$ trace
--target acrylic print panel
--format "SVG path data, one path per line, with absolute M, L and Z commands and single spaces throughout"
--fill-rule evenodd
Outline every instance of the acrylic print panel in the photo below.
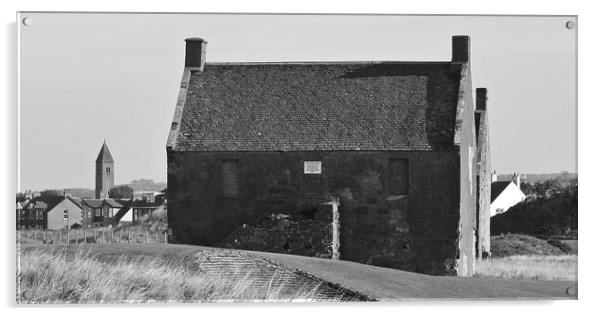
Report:
M 18 250 L 17 302 L 22 303 L 77 303 L 361 301 L 424 299 L 577 299 L 576 51 L 577 23 L 576 16 L 458 16 L 73 13 L 21 12 L 18 16 L 19 48 L 19 183 L 16 207 Z

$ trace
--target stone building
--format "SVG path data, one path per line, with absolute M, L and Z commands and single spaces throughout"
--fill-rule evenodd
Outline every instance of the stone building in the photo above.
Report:
M 480 182 L 489 172 L 486 109 L 484 105 L 475 109 L 472 96 L 470 61 L 470 40 L 468 36 L 453 36 L 451 61 L 431 62 L 313 62 L 205 63 L 207 42 L 197 38 L 186 39 L 185 66 L 167 144 L 168 176 L 168 218 L 175 242 L 214 246 L 218 245 L 315 256 L 321 255 L 326 243 L 333 258 L 438 275 L 472 275 L 477 250 L 482 248 L 486 222 L 476 221 L 485 209 L 480 198 L 486 190 L 487 181 Z
M 98 199 L 109 198 L 108 193 L 110 189 L 114 186 L 114 161 L 112 156 L 105 141 L 103 144 L 96 160 L 95 181 L 95 198 Z
M 80 199 L 74 198 L 67 196 L 39 196 L 23 203 L 22 207 L 17 210 L 16 218 L 17 222 L 17 229 L 45 229 L 54 230 L 67 229 L 71 228 L 74 224 L 81 225 L 82 211 Z
M 477 258 L 490 257 L 490 219 L 489 212 L 491 200 L 492 177 L 491 173 L 488 122 L 486 109 L 487 107 L 487 88 L 476 88 L 475 126 L 477 145 L 477 167 L 479 171 L 477 175 L 477 188 L 478 186 L 477 198 L 478 202 L 477 207 L 477 243 L 476 247 L 477 253 Z
M 114 223 L 113 217 L 125 206 L 119 201 L 110 198 L 98 199 L 84 199 L 82 201 L 82 206 L 81 223 L 83 227 L 102 227 L 110 225 Z

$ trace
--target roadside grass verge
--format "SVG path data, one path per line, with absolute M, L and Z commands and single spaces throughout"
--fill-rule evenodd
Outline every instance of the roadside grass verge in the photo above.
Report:
M 103 262 L 93 259 L 88 253 L 80 252 L 73 256 L 68 256 L 62 253 L 37 250 L 20 254 L 20 270 L 17 276 L 17 302 L 22 303 L 121 303 L 154 302 L 205 302 L 228 301 L 312 301 L 319 300 L 317 291 L 320 285 L 311 284 L 293 289 L 285 288 L 286 280 L 276 277 L 265 283 L 258 285 L 253 279 L 252 271 L 242 278 L 230 279 L 224 276 L 204 274 L 177 264 L 169 264 L 159 259 L 146 257 L 132 258 L 121 257 L 111 262 Z M 329 301 L 337 301 L 336 297 Z
M 475 276 L 495 277 L 519 279 L 550 280 L 577 281 L 577 255 L 516 255 L 479 261 L 476 262 L 476 271 Z

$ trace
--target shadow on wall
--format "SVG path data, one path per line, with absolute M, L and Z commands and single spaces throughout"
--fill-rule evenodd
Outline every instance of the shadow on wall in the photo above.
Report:
M 383 77 L 400 77 L 399 84 L 413 90 L 421 91 L 418 102 L 423 107 L 416 107 L 416 104 L 406 104 L 412 107 L 400 128 L 399 134 L 411 136 L 416 133 L 422 132 L 426 133 L 426 138 L 430 147 L 435 150 L 442 150 L 449 149 L 453 143 L 456 114 L 456 108 L 448 105 L 458 103 L 459 78 L 461 74 L 461 65 L 443 62 L 441 63 L 383 63 L 367 66 L 359 70 L 348 73 L 341 78 L 350 79 L 357 79 Z M 426 130 L 422 131 L 413 127 L 424 119 Z

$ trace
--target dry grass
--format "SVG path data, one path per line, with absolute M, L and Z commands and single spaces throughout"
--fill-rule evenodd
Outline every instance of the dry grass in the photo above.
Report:
M 283 288 L 285 282 L 275 279 L 258 287 L 257 284 L 252 285 L 251 273 L 240 279 L 232 280 L 216 275 L 209 275 L 187 269 L 182 266 L 168 264 L 158 259 L 141 258 L 137 259 L 127 259 L 123 257 L 110 263 L 97 261 L 85 253 L 79 253 L 74 257 L 69 257 L 63 254 L 37 250 L 30 252 L 22 253 L 20 259 L 20 271 L 17 277 L 18 286 L 17 301 L 21 303 L 65 303 L 176 302 L 252 301 L 310 301 L 317 300 L 317 292 L 319 285 L 297 288 L 294 292 Z
M 518 255 L 499 258 L 495 258 L 487 260 L 477 261 L 476 268 L 476 276 L 487 276 L 520 279 L 554 280 L 577 281 L 577 255 L 571 255 L 545 256 L 529 255 Z

